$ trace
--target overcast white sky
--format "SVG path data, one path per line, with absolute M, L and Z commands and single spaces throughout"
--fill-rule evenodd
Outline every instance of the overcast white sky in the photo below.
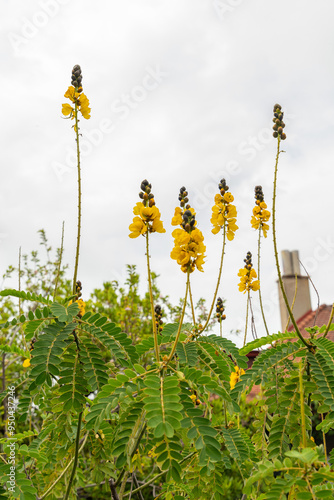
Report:
M 270 210 L 276 142 L 271 136 L 272 105 L 278 101 L 284 109 L 287 135 L 278 173 L 277 225 L 279 251 L 297 249 L 319 292 L 321 303 L 332 303 L 334 267 L 333 204 L 334 103 L 333 92 L 334 4 L 330 1 L 282 0 L 278 3 L 265 0 L 98 0 L 15 0 L 1 3 L 1 76 L 2 105 L 0 211 L 0 273 L 10 264 L 16 265 L 19 246 L 24 254 L 39 246 L 38 230 L 44 228 L 53 247 L 59 246 L 62 221 L 65 220 L 65 262 L 73 264 L 76 235 L 76 172 L 73 161 L 74 135 L 71 122 L 61 119 L 61 108 L 74 63 L 82 66 L 84 91 L 91 102 L 92 118 L 82 122 L 83 218 L 81 257 L 79 275 L 84 287 L 84 298 L 104 281 L 126 279 L 126 264 L 136 264 L 142 276 L 142 290 L 146 287 L 144 238 L 128 239 L 128 229 L 141 182 L 145 177 L 150 181 L 167 233 L 151 235 L 152 268 L 161 275 L 158 283 L 163 293 L 175 300 L 184 294 L 185 276 L 169 255 L 173 245 L 170 221 L 177 203 L 180 186 L 186 186 L 207 246 L 205 272 L 192 274 L 194 300 L 202 296 L 211 301 L 220 257 L 221 236 L 211 234 L 211 208 L 219 179 L 225 177 L 235 198 L 239 228 L 234 241 L 227 246 L 222 284 L 219 293 L 226 301 L 225 335 L 239 344 L 243 341 L 228 332 L 244 326 L 246 297 L 239 292 L 237 273 L 248 250 L 256 257 L 258 236 L 249 225 L 254 200 L 254 186 L 261 183 Z M 262 245 L 262 287 L 270 331 L 281 329 L 271 231 Z M 254 293 L 253 306 L 258 318 L 257 297 Z M 258 335 L 265 333 L 259 320 Z M 312 291 L 313 308 L 317 302 Z

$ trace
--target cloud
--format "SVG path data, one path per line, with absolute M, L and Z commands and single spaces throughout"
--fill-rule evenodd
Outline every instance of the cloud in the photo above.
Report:
M 267 201 L 271 199 L 275 145 L 270 136 L 272 106 L 277 99 L 286 111 L 288 136 L 280 162 L 277 206 L 279 249 L 299 249 L 301 257 L 308 261 L 323 302 L 329 303 L 332 298 L 328 276 L 334 265 L 334 256 L 328 249 L 325 261 L 316 260 L 319 239 L 326 242 L 330 229 L 329 219 L 332 212 L 333 105 L 331 83 L 333 79 L 332 53 L 333 33 L 330 27 L 334 6 L 324 1 L 315 5 L 281 0 L 279 9 L 269 2 L 223 2 L 232 8 L 219 17 L 214 3 L 195 0 L 182 2 L 134 1 L 93 3 L 83 0 L 79 5 L 72 0 L 42 0 L 29 3 L 22 1 L 3 5 L 2 99 L 4 149 L 0 196 L 0 233 L 7 236 L 1 240 L 1 273 L 10 264 L 15 264 L 19 245 L 26 252 L 38 246 L 37 230 L 44 226 L 54 247 L 60 243 L 61 225 L 65 219 L 65 257 L 73 262 L 76 233 L 76 171 L 72 156 L 75 145 L 71 121 L 61 120 L 61 108 L 73 64 L 80 64 L 83 71 L 83 84 L 92 106 L 92 119 L 82 122 L 83 222 L 80 274 L 87 294 L 104 281 L 124 277 L 126 264 L 135 263 L 142 276 L 142 291 L 146 286 L 143 240 L 128 240 L 128 231 L 141 180 L 149 178 L 168 231 L 180 188 L 184 184 L 198 213 L 199 225 L 205 235 L 208 255 L 205 272 L 193 276 L 195 298 L 213 296 L 220 251 L 220 238 L 212 235 L 209 221 L 214 192 L 221 177 L 226 177 L 238 207 L 240 229 L 234 242 L 228 245 L 222 285 L 219 293 L 227 300 L 225 334 L 244 322 L 245 299 L 237 290 L 237 273 L 248 250 L 256 254 L 257 236 L 249 227 L 255 184 L 262 184 Z M 159 286 L 176 301 L 184 292 L 183 275 L 169 256 L 173 241 L 170 234 L 152 236 L 152 268 L 161 275 Z M 265 295 L 274 296 L 276 292 L 272 243 L 271 236 L 263 243 L 262 284 Z M 165 75 L 154 89 L 147 89 L 148 72 L 158 67 Z M 278 308 L 270 298 L 270 328 L 273 332 L 280 328 Z M 11 33 L 25 38 L 16 51 Z M 64 166 L 62 174 L 57 175 L 55 164 Z M 258 322 L 259 334 L 264 331 Z

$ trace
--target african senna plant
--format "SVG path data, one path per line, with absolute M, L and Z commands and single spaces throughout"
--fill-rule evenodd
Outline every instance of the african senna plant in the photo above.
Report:
M 146 179 L 141 183 L 140 200 L 134 207 L 134 218 L 129 228 L 131 238 L 144 237 L 152 324 L 151 337 L 135 342 L 106 316 L 87 310 L 82 297 L 82 284 L 78 279 L 81 220 L 81 193 L 79 117 L 90 118 L 89 100 L 83 93 L 81 68 L 77 64 L 72 71 L 72 83 L 65 95 L 72 103 L 63 105 L 63 115 L 73 120 L 78 160 L 78 228 L 72 293 L 64 299 L 55 301 L 56 291 L 48 296 L 17 290 L 2 290 L 1 297 L 14 297 L 34 304 L 33 310 L 5 322 L 2 329 L 18 325 L 16 345 L 2 344 L 1 350 L 16 359 L 24 358 L 19 381 L 8 381 L 21 389 L 16 415 L 22 432 L 15 434 L 15 461 L 10 460 L 8 427 L 2 442 L 1 466 L 1 498 L 43 499 L 76 498 L 82 497 L 124 499 L 130 498 L 193 499 L 303 499 L 332 498 L 334 474 L 326 444 L 326 435 L 334 426 L 334 344 L 326 337 L 333 328 L 333 312 L 327 325 L 312 328 L 308 340 L 302 337 L 284 293 L 278 260 L 275 225 L 277 171 L 281 144 L 285 137 L 282 106 L 274 106 L 274 136 L 277 140 L 272 214 L 274 249 L 279 279 L 295 331 L 274 334 L 246 343 L 250 293 L 259 291 L 260 244 L 258 244 L 258 273 L 253 267 L 251 251 L 247 253 L 244 266 L 239 272 L 239 290 L 248 294 L 244 345 L 241 349 L 221 335 L 206 335 L 214 307 L 220 325 L 226 314 L 222 299 L 217 297 L 220 287 L 225 253 L 235 242 L 237 211 L 225 179 L 220 180 L 212 211 L 212 234 L 222 234 L 222 250 L 216 286 L 208 316 L 202 323 L 197 322 L 192 298 L 191 273 L 204 271 L 206 246 L 185 186 L 180 188 L 179 203 L 172 218 L 174 245 L 170 255 L 185 276 L 185 294 L 178 323 L 163 324 L 163 307 L 153 299 L 149 241 L 165 231 L 150 183 Z M 256 432 L 251 436 L 240 418 L 240 403 L 255 385 L 260 385 L 261 395 L 256 404 Z M 251 226 L 266 238 L 270 215 L 258 185 Z M 314 442 L 311 412 L 321 415 L 321 442 Z M 269 344 L 271 348 L 262 350 L 251 368 L 247 369 L 247 352 Z M 190 305 L 192 322 L 184 322 L 187 305 Z M 231 476 L 239 478 L 232 493 Z M 221 411 L 217 414 L 215 401 L 219 402 Z

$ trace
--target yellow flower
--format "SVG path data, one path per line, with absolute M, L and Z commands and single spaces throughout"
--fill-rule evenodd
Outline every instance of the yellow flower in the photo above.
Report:
M 73 102 L 75 102 L 75 97 L 77 97 L 81 94 L 77 93 L 79 92 L 75 93 L 75 88 L 72 86 L 70 86 L 66 92 L 65 91 L 64 97 L 68 98 Z
M 230 192 L 226 192 L 223 197 L 226 202 L 228 203 L 232 203 L 234 201 L 234 197 L 233 196 Z
M 231 390 L 235 387 L 236 383 L 240 380 L 242 375 L 245 374 L 245 371 L 237 366 L 235 366 L 234 369 L 235 371 L 231 373 L 230 378 L 230 386 Z
M 74 113 L 74 108 L 71 108 L 73 107 L 69 105 L 71 104 L 64 103 L 66 104 L 62 104 L 62 114 L 65 116 L 71 115 L 69 116 L 72 117 L 72 113 Z
M 81 299 L 79 299 L 75 301 L 75 303 L 77 303 L 79 307 L 79 313 L 82 317 L 85 313 L 85 302 Z M 72 300 L 71 300 L 68 305 L 71 305 L 73 302 Z
M 81 299 L 80 299 L 76 301 L 79 307 L 79 313 L 82 317 L 85 313 L 85 302 Z
M 22 365 L 25 369 L 26 368 L 30 367 L 30 359 L 28 358 L 26 359 L 25 359 Z
M 174 243 L 180 246 L 188 244 L 190 242 L 191 238 L 190 234 L 185 231 L 182 229 L 176 229 L 172 232 L 172 236 L 173 236 L 175 241 Z
M 89 119 L 90 117 L 91 108 L 89 106 L 89 101 L 87 97 L 84 93 L 80 92 L 75 92 L 75 88 L 71 85 L 65 93 L 64 97 L 68 98 L 72 102 L 77 105 L 78 110 L 80 111 L 82 115 L 85 119 Z M 68 104 L 62 104 L 62 114 L 65 116 L 69 116 L 69 118 L 73 119 L 75 110 L 73 107 Z
M 202 254 L 203 255 L 198 256 L 195 261 L 195 264 L 198 270 L 202 272 L 203 272 L 203 270 L 202 266 L 205 262 L 204 261 L 204 257 L 206 257 Z
M 135 217 L 132 224 L 130 224 L 129 229 L 131 232 L 129 235 L 130 238 L 136 238 L 140 235 L 146 233 L 147 229 L 146 225 L 140 217 Z
M 174 216 L 173 217 L 171 223 L 173 226 L 181 225 L 183 220 L 182 217 L 182 211 L 180 207 L 176 207 L 175 210 Z
M 153 221 L 152 227 L 151 228 L 151 232 L 154 232 L 165 233 L 166 231 L 163 226 L 163 224 L 160 218 L 155 218 Z

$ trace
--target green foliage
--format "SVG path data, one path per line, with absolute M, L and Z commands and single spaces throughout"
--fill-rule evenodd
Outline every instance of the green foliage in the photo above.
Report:
M 312 327 L 308 332 L 311 337 L 305 342 L 297 328 L 295 332 L 278 333 L 250 342 L 241 349 L 228 339 L 208 333 L 212 324 L 202 297 L 195 305 L 186 303 L 190 284 L 190 275 L 198 255 L 198 243 L 194 240 L 186 251 L 182 237 L 178 244 L 187 282 L 187 294 L 175 307 L 157 286 L 158 275 L 150 271 L 149 234 L 156 231 L 153 221 L 146 215 L 140 219 L 145 231 L 149 289 L 143 296 L 139 292 L 140 278 L 135 266 L 128 266 L 126 283 L 106 282 L 101 289 L 95 289 L 86 305 L 81 298 L 82 285 L 77 279 L 80 232 L 81 185 L 79 181 L 79 208 L 77 246 L 73 286 L 66 276 L 67 267 L 62 264 L 63 242 L 54 260 L 44 231 L 40 230 L 41 244 L 46 252 L 46 263 L 42 263 L 37 252 L 22 256 L 18 270 L 9 266 L 3 278 L 11 279 L 16 270 L 19 274 L 18 291 L 11 287 L 0 291 L 1 324 L 0 329 L 0 353 L 2 357 L 2 389 L 0 394 L 4 432 L 1 438 L 0 498 L 43 499 L 105 498 L 154 497 L 169 500 L 220 500 L 244 498 L 251 500 L 292 500 L 332 498 L 334 489 L 334 453 L 328 453 L 326 437 L 334 428 L 334 344 L 324 337 L 333 326 Z M 141 197 L 146 209 L 153 211 L 151 185 L 143 180 Z M 191 211 L 182 213 L 182 226 L 189 240 L 195 220 Z M 15 493 L 5 485 L 13 459 L 15 463 Z M 270 344 L 270 348 L 261 351 L 249 369 L 246 354 Z M 246 401 L 254 386 L 260 386 L 260 394 L 250 405 Z M 274 205 L 280 141 L 286 135 L 277 131 L 279 137 L 275 172 Z M 76 101 L 74 113 L 76 138 L 79 153 L 79 139 Z M 15 461 L 8 436 L 14 435 Z M 227 183 L 222 179 L 218 189 L 223 193 Z M 186 203 L 187 192 L 182 188 L 181 200 Z M 213 310 L 221 274 L 210 312 Z M 222 256 L 225 252 L 225 225 Z M 248 258 L 247 270 L 253 267 Z

